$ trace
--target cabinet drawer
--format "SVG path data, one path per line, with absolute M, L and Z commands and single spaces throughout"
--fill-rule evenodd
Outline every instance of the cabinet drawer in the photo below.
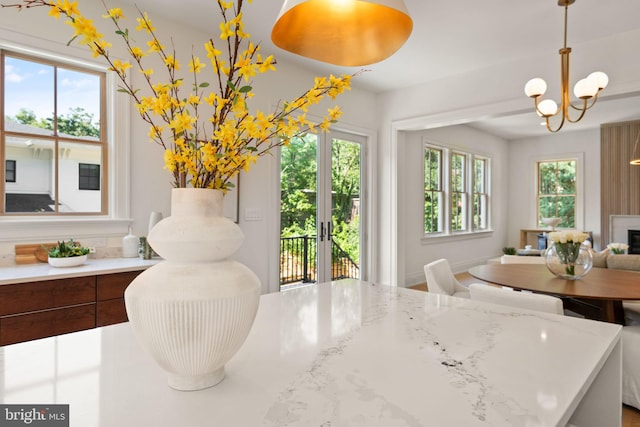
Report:
M 9 316 L 0 318 L 0 345 L 5 345 L 83 330 L 90 329 L 95 327 L 95 304 L 84 304 L 71 307 L 49 310 L 33 313 Z
M 97 300 L 101 301 L 105 300 L 123 298 L 124 291 L 134 278 L 138 276 L 143 271 L 133 271 L 129 272 L 125 272 L 101 275 L 97 276 Z
M 120 298 L 121 299 L 114 299 L 106 301 L 101 301 L 97 303 L 96 325 L 97 327 L 120 323 L 127 322 L 128 320 L 124 299 Z
M 67 306 L 95 302 L 96 293 L 95 286 L 95 276 L 80 277 L 4 285 L 0 286 L 0 312 L 1 316 Z

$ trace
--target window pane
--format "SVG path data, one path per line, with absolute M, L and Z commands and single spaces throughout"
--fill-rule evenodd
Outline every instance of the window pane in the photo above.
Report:
M 485 159 L 474 159 L 474 176 L 473 180 L 474 184 L 474 193 L 484 193 L 485 183 Z
M 467 209 L 466 204 L 466 199 L 462 193 L 452 193 L 451 204 L 451 227 L 452 231 L 461 231 L 466 230 L 466 216 L 465 214 Z
M 16 182 L 16 160 L 6 160 L 5 163 L 5 182 Z
M 6 130 L 32 133 L 35 127 L 37 133 L 43 135 L 52 135 L 52 122 L 54 110 L 54 66 L 5 56 L 5 98 L 4 102 Z
M 425 185 L 424 202 L 424 233 L 430 233 L 441 232 L 443 223 L 442 218 L 441 187 L 442 189 L 442 173 L 441 169 L 442 163 L 442 150 L 426 147 L 424 149 L 424 166 L 425 174 L 424 181 Z
M 55 191 L 53 178 L 54 174 L 53 141 L 35 138 L 14 137 L 6 136 L 6 157 L 16 161 L 16 171 L 15 182 L 6 182 L 5 187 L 5 194 L 6 212 L 13 213 L 26 213 L 31 214 L 41 212 L 55 212 Z
M 566 161 L 564 162 L 558 162 L 558 192 L 564 194 L 575 194 L 575 179 L 576 173 L 575 166 L 575 162 Z
M 464 192 L 466 187 L 465 182 L 465 156 L 460 154 L 456 154 L 454 153 L 451 158 L 451 177 L 452 191 L 459 192 Z
M 562 221 L 557 225 L 562 228 L 575 228 L 576 179 L 576 168 L 577 162 L 573 160 L 542 162 L 538 163 L 538 179 L 539 183 L 538 198 L 538 218 L 559 217 Z
M 102 149 L 99 145 L 75 143 L 71 142 L 61 142 L 59 149 L 59 164 L 58 168 L 59 180 L 59 212 L 100 212 L 102 200 L 101 191 L 94 191 L 81 189 L 79 172 L 80 164 L 87 164 L 96 166 L 100 169 L 102 158 Z
M 63 136 L 74 136 L 98 140 L 100 136 L 100 78 L 96 75 L 62 68 L 58 68 L 57 90 L 58 110 L 58 132 Z

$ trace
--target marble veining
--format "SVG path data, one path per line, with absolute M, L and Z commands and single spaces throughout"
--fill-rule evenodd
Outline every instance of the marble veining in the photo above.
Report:
M 139 348 L 127 323 L 0 348 L 0 397 L 3 403 L 34 401 L 46 403 L 69 403 L 73 414 L 71 426 L 197 426 L 337 427 L 509 426 L 526 427 L 564 426 L 574 415 L 579 402 L 600 369 L 618 345 L 621 326 L 524 310 L 346 279 L 262 296 L 256 321 L 245 344 L 226 367 L 227 378 L 214 388 L 188 393 L 168 389 L 163 371 Z M 63 361 L 72 356 L 76 362 Z

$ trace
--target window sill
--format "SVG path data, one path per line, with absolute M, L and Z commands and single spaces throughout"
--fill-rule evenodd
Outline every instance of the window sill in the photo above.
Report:
M 427 245 L 446 242 L 463 241 L 473 239 L 491 237 L 493 233 L 493 230 L 485 230 L 483 231 L 473 232 L 469 232 L 450 234 L 446 234 L 424 235 L 421 239 L 422 245 Z
M 119 219 L 100 217 L 93 218 L 89 217 L 57 218 L 16 218 L 2 217 L 0 221 L 0 228 L 2 232 L 0 236 L 0 242 L 12 242 L 30 240 L 56 240 L 72 238 L 76 239 L 100 236 L 105 237 L 122 236 L 127 234 L 128 228 L 132 221 L 131 219 Z

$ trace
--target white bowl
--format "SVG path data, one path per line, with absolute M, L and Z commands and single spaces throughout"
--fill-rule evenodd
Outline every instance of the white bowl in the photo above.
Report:
M 48 257 L 48 262 L 51 266 L 56 267 L 71 267 L 80 265 L 87 261 L 87 255 L 82 255 L 80 256 L 68 257 L 56 258 Z
M 561 222 L 561 218 L 553 217 L 549 218 L 541 218 L 541 222 L 546 225 L 550 226 L 553 228 L 554 228 Z

